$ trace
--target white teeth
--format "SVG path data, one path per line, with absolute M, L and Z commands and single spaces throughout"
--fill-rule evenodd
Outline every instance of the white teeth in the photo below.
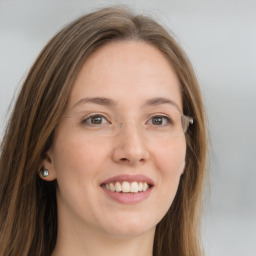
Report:
M 139 184 L 139 186 L 138 190 L 141 192 L 143 189 L 143 185 L 141 181 Z
M 137 193 L 138 191 L 138 183 L 136 182 L 132 182 L 130 188 L 130 192 L 134 192 Z
M 138 182 L 134 181 L 130 183 L 126 181 L 122 182 L 118 182 L 114 183 L 111 182 L 111 183 L 104 184 L 103 188 L 104 188 L 107 190 L 114 192 L 117 191 L 115 192 L 132 193 L 145 192 L 149 187 L 149 185 L 145 182 Z
M 122 184 L 121 186 L 120 182 L 116 182 L 115 187 L 116 192 L 121 192 L 122 190 Z
M 129 182 L 123 182 L 122 185 L 122 192 L 130 192 L 130 186 Z
M 143 183 L 143 191 L 146 191 L 149 187 L 147 183 Z
M 115 187 L 113 183 L 110 183 L 110 190 L 114 192 L 115 191 Z
M 143 189 L 143 183 L 141 182 L 139 182 L 138 189 L 139 192 L 140 190 L 140 193 Z

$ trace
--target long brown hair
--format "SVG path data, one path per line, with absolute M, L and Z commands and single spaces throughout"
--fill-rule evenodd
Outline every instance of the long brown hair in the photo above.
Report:
M 55 129 L 65 110 L 72 86 L 83 64 L 89 55 L 99 47 L 111 41 L 118 40 L 126 40 L 143 41 L 156 47 L 168 58 L 179 79 L 183 102 L 184 113 L 194 118 L 194 123 L 186 133 L 187 148 L 186 165 L 174 202 L 165 216 L 157 226 L 154 241 L 153 256 L 163 255 L 198 256 L 202 255 L 199 230 L 200 219 L 201 199 L 206 160 L 206 150 L 207 146 L 204 109 L 198 83 L 193 70 L 186 56 L 170 34 L 160 25 L 150 18 L 142 15 L 133 15 L 128 9 L 116 7 L 109 7 L 81 17 L 67 26 L 52 38 L 42 51 L 30 70 L 18 96 L 14 109 L 1 144 L 0 173 L 0 256 L 45 256 L 51 254 L 55 246 L 57 234 L 57 214 L 55 188 L 55 182 L 45 182 L 38 177 L 38 172 L 41 167 L 44 154 L 51 145 Z

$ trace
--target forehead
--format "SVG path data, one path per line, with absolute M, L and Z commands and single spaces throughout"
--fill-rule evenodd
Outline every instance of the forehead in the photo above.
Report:
M 71 92 L 70 103 L 72 104 L 84 97 L 99 97 L 110 98 L 116 101 L 135 103 L 146 101 L 151 98 L 164 97 L 169 97 L 174 101 L 182 108 L 181 101 L 180 87 L 178 79 L 169 62 L 165 56 L 155 47 L 145 42 L 122 41 L 112 42 L 103 46 L 90 55 L 84 64 L 74 84 Z

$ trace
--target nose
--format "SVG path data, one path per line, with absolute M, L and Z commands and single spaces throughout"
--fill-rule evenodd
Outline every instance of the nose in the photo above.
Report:
M 126 124 L 121 127 L 120 128 L 120 132 L 116 138 L 116 142 L 113 153 L 113 160 L 116 162 L 131 165 L 135 165 L 143 163 L 149 158 L 149 153 L 145 143 L 146 142 L 141 131 L 140 127 L 135 124 L 131 123 L 126 125 Z

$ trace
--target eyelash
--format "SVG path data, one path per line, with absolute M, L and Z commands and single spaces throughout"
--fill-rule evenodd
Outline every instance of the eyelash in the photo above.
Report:
M 163 118 L 164 119 L 166 120 L 166 124 L 164 125 L 160 124 L 162 125 L 158 125 L 161 126 L 172 125 L 173 123 L 173 121 L 171 120 L 172 119 L 164 115 L 156 115 L 152 116 L 149 120 L 151 120 L 152 123 L 153 118 L 161 118 L 163 122 Z M 147 123 L 149 122 L 148 120 Z M 158 126 L 157 124 L 156 126 Z
M 104 119 L 109 123 L 110 123 L 103 115 L 99 114 L 94 114 L 92 115 L 91 115 L 82 120 L 82 121 L 81 123 L 85 125 L 89 125 L 94 126 L 100 125 L 103 123 L 98 124 L 88 123 L 89 120 L 93 120 L 91 119 L 94 118 L 98 117 L 102 119 Z
M 146 123 L 147 125 L 151 120 L 151 124 L 154 126 L 161 126 L 172 125 L 173 123 L 173 121 L 168 117 L 164 115 L 155 115 L 151 117 L 150 118 Z M 92 122 L 92 118 L 101 118 L 102 121 L 103 119 L 108 123 L 110 124 L 111 122 L 104 116 L 100 114 L 94 114 L 92 115 L 91 115 L 82 120 L 81 123 L 84 125 L 95 126 L 102 125 L 102 122 L 98 124 L 89 123 L 90 119 Z M 154 125 L 152 122 L 153 118 L 161 118 L 163 122 L 163 118 L 164 119 L 166 120 L 166 124 L 162 125 Z

